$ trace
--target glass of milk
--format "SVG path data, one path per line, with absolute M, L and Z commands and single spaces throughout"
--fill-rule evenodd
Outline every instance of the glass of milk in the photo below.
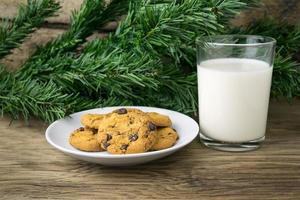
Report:
M 246 151 L 255 149 L 259 147 L 265 138 L 266 127 L 270 92 L 276 40 L 269 37 L 246 35 L 219 35 L 215 36 L 200 37 L 197 41 L 197 62 L 198 84 L 199 112 L 200 136 L 202 143 L 207 146 L 216 149 L 227 151 Z

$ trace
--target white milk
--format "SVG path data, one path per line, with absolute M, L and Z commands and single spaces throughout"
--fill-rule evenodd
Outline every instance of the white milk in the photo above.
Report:
M 222 59 L 214 59 L 205 61 L 198 65 L 198 83 L 200 129 L 202 134 L 214 139 L 227 142 L 244 142 L 261 138 L 265 135 L 268 108 L 272 74 L 272 67 L 267 63 L 262 61 L 251 59 L 226 58 Z

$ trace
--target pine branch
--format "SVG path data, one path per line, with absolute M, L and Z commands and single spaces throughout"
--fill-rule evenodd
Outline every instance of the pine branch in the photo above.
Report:
M 295 96 L 300 96 L 300 64 L 294 61 L 293 61 L 291 57 L 283 57 L 278 52 L 275 59 L 273 75 L 272 88 L 272 95 L 277 97 L 280 96 L 291 98 Z
M 66 71 L 63 64 L 59 69 L 56 65 L 55 71 L 50 72 L 48 71 L 44 71 L 39 73 L 38 79 L 45 82 L 52 80 L 69 92 L 81 91 L 81 95 L 95 95 L 99 94 L 104 95 L 113 95 L 118 96 L 133 97 L 137 98 L 136 94 L 132 91 L 136 87 L 142 87 L 157 88 L 157 81 L 150 76 L 157 76 L 155 72 L 159 63 L 154 60 L 148 55 L 142 55 L 137 53 L 129 52 L 127 53 L 120 49 L 113 50 L 107 49 L 105 53 L 100 57 L 96 58 L 90 57 L 88 54 L 77 59 L 75 59 L 71 66 Z M 64 62 L 65 57 L 61 57 L 61 62 Z M 60 62 L 56 58 L 54 62 Z
M 86 37 L 90 36 L 93 31 L 104 25 L 111 20 L 113 20 L 118 16 L 123 14 L 127 11 L 129 0 L 113 0 L 107 7 L 104 0 L 85 0 L 81 7 L 79 11 L 73 12 L 71 19 L 71 24 L 69 30 L 54 40 L 49 42 L 44 46 L 38 49 L 33 56 L 30 57 L 27 61 L 22 67 L 18 74 L 21 79 L 31 75 L 30 69 L 39 67 L 44 65 L 50 58 L 55 56 L 59 54 L 66 54 L 73 51 L 81 44 L 85 42 Z
M 195 47 L 194 43 L 196 38 L 203 35 L 210 35 L 220 33 L 223 28 L 222 24 L 218 22 L 218 14 L 213 11 L 216 7 L 221 12 L 229 13 L 229 10 L 232 12 L 237 12 L 246 7 L 244 3 L 239 3 L 235 1 L 226 0 L 221 3 L 218 1 L 211 1 L 188 0 L 184 1 L 173 1 L 172 3 L 150 4 L 143 5 L 142 7 L 136 7 L 131 9 L 127 17 L 119 27 L 115 34 L 122 38 L 133 38 L 133 45 L 137 45 L 137 40 L 141 40 L 144 42 L 141 45 L 148 51 L 154 51 L 158 56 L 171 58 L 178 65 L 181 63 L 194 67 L 195 59 Z M 232 6 L 227 12 L 225 8 L 231 5 Z M 127 44 L 127 48 L 131 48 L 131 45 Z
M 19 9 L 18 14 L 14 20 L 11 23 L 6 19 L 3 24 L 0 28 L 0 58 L 1 58 L 10 53 L 12 49 L 18 47 L 24 40 L 29 34 L 33 32 L 45 22 L 45 18 L 53 16 L 56 11 L 60 8 L 59 3 L 55 0 L 28 0 L 27 5 L 21 5 Z
M 183 76 L 183 72 L 179 70 L 177 71 L 175 70 L 165 69 L 160 76 L 161 87 L 157 95 L 150 101 L 155 103 L 158 107 L 162 107 L 176 110 L 187 114 L 191 114 L 196 117 L 198 108 L 197 85 L 197 74 L 198 73 L 194 72 L 189 75 Z
M 19 71 L 18 75 L 25 79 L 30 74 L 30 68 L 37 66 L 42 66 L 50 58 L 58 54 L 72 50 L 76 48 L 80 44 L 84 42 L 84 38 L 90 34 L 93 29 L 91 26 L 94 26 L 99 13 L 100 17 L 105 7 L 103 0 L 85 0 L 81 7 L 79 11 L 73 11 L 70 22 L 70 26 L 69 30 L 54 40 L 50 41 L 44 46 L 39 48 L 26 62 Z
M 176 109 L 181 111 L 188 112 L 195 111 L 197 103 L 196 94 L 196 78 L 195 73 L 192 77 L 188 77 L 181 71 L 174 67 L 170 67 L 171 64 L 164 66 L 158 61 L 156 61 L 148 55 L 141 55 L 137 58 L 138 52 L 129 52 L 132 54 L 124 53 L 122 50 L 117 57 L 117 50 L 111 52 L 107 48 L 107 52 L 100 57 L 94 58 L 90 58 L 87 56 L 83 56 L 77 59 L 67 71 L 64 68 L 64 64 L 61 64 L 61 68 L 55 68 L 55 72 L 49 74 L 45 71 L 39 74 L 39 81 L 45 82 L 52 81 L 64 89 L 64 93 L 69 93 L 80 92 L 80 96 L 87 96 L 93 99 L 97 99 L 97 97 L 107 98 L 112 96 L 121 99 L 127 99 L 135 105 L 154 105 L 162 107 L 166 107 Z M 60 63 L 64 62 L 63 58 L 59 61 L 55 60 Z M 167 98 L 171 101 L 161 101 Z
M 127 96 L 136 98 L 140 96 L 131 91 L 139 87 L 157 89 L 157 73 L 159 65 L 155 59 L 153 52 L 159 49 L 163 49 L 167 47 L 167 43 L 177 43 L 171 40 L 177 40 L 181 44 L 189 42 L 194 42 L 188 39 L 197 36 L 192 30 L 193 29 L 205 32 L 210 31 L 206 29 L 209 25 L 208 19 L 209 15 L 203 14 L 200 9 L 202 5 L 200 1 L 186 1 L 181 4 L 160 5 L 148 6 L 141 8 L 141 12 L 135 8 L 129 14 L 120 27 L 115 36 L 111 37 L 106 46 L 101 46 L 106 42 L 93 42 L 86 48 L 91 50 L 91 46 L 99 48 L 99 50 L 93 49 L 93 52 L 102 52 L 102 54 L 98 53 L 98 59 L 90 58 L 91 53 L 85 50 L 83 55 L 73 63 L 62 64 L 68 60 L 63 57 L 59 62 L 56 58 L 48 60 L 47 64 L 39 67 L 36 78 L 45 81 L 50 79 L 66 89 L 67 92 L 73 92 L 77 90 L 87 91 L 89 95 L 93 93 L 99 93 L 101 88 L 101 93 Z M 167 35 L 167 40 L 165 44 L 161 42 L 164 46 L 158 44 L 154 39 L 159 36 L 164 37 L 162 36 Z M 141 37 L 131 37 L 135 40 L 127 40 L 128 36 L 136 33 L 136 31 L 142 32 Z M 148 21 L 153 21 L 153 24 L 146 25 L 142 24 L 143 20 Z M 65 68 L 68 64 L 75 67 L 66 71 Z M 148 52 L 147 48 L 151 45 L 155 46 Z M 198 22 L 193 26 L 189 26 L 193 22 Z M 211 25 L 212 30 L 218 29 Z M 143 30 L 140 26 L 147 27 Z M 152 28 L 158 28 L 157 32 Z M 207 23 L 203 23 L 206 18 Z M 142 45 L 136 45 L 137 42 Z M 52 65 L 48 64 L 54 61 Z
M 153 2 L 134 3 L 129 14 L 115 34 L 121 39 L 132 38 L 132 42 L 128 41 L 123 48 L 130 48 L 140 43 L 145 50 L 152 51 L 155 49 L 157 55 L 170 57 L 178 63 L 182 59 L 189 63 L 193 67 L 195 50 L 193 46 L 195 38 L 199 35 L 208 34 L 212 34 L 216 32 L 222 27 L 216 21 L 214 14 L 205 6 L 207 6 L 203 1 L 195 0 L 188 0 L 181 3 L 161 4 L 149 4 Z M 27 62 L 19 74 L 20 74 L 26 77 L 29 75 L 27 68 L 37 68 L 44 65 L 47 60 L 53 56 L 57 55 L 58 51 L 64 51 L 64 45 L 68 40 L 62 37 L 49 44 L 50 48 L 44 46 L 43 50 L 47 59 L 40 59 L 43 57 L 43 53 L 38 53 Z M 103 19 L 106 15 L 99 14 Z M 145 22 L 151 22 L 151 24 L 145 24 Z M 52 49 L 53 45 L 57 51 Z M 121 3 L 117 2 L 120 8 Z M 114 1 L 110 4 L 114 6 Z M 72 32 L 72 28 L 67 32 Z M 83 21 L 78 18 L 78 21 Z M 144 41 L 149 42 L 144 44 Z M 34 59 L 36 57 L 39 59 Z
M 102 19 L 98 21 L 101 22 L 97 25 L 100 27 L 111 21 L 119 20 L 119 18 L 123 15 L 127 14 L 129 8 L 130 2 L 138 1 L 136 0 L 112 0 L 108 5 L 104 11 L 101 17 Z
M 105 49 L 109 52 L 117 46 L 122 51 L 126 52 L 134 47 L 134 51 L 141 52 L 149 51 L 152 53 L 156 50 L 156 54 L 160 54 L 164 49 L 168 47 L 167 44 L 175 46 L 177 42 L 181 45 L 194 42 L 191 38 L 195 38 L 197 34 L 193 31 L 204 32 L 205 35 L 210 30 L 214 31 L 220 26 L 214 22 L 214 18 L 213 15 L 202 13 L 201 7 L 206 6 L 201 4 L 202 1 L 196 0 L 188 1 L 181 4 L 154 5 L 150 6 L 146 4 L 141 7 L 131 8 L 131 11 L 111 40 L 107 40 L 110 46 L 102 46 L 102 42 L 90 43 L 86 49 L 94 50 L 92 51 L 94 52 L 85 50 L 89 57 L 91 53 L 100 55 L 101 49 Z M 61 65 L 55 65 L 49 66 L 49 59 L 55 56 L 51 56 L 45 64 L 37 62 L 32 63 L 31 70 L 35 72 L 35 74 L 44 73 L 43 69 L 55 71 L 55 68 L 59 68 Z M 21 72 L 24 77 L 28 76 L 28 71 L 25 67 Z M 142 24 L 143 21 L 153 21 L 153 24 Z M 166 38 L 164 41 L 158 39 L 160 38 Z M 116 58 L 119 57 L 118 53 L 115 53 Z M 140 38 L 137 34 L 137 33 L 141 34 Z M 132 38 L 132 40 L 128 40 L 127 38 Z M 193 23 L 196 25 L 189 25 Z M 42 56 L 38 56 L 39 59 Z
M 75 93 L 67 94 L 64 91 L 51 81 L 42 84 L 32 80 L 16 81 L 12 75 L 5 71 L 3 65 L 0 69 L 0 92 L 1 90 L 0 99 L 0 112 L 3 113 L 11 115 L 13 119 L 19 119 L 21 114 L 24 120 L 28 120 L 32 116 L 38 117 L 46 122 L 51 122 L 55 120 L 66 116 L 80 109 L 77 108 L 89 109 L 101 106 L 109 106 L 118 104 L 123 105 L 129 105 L 131 103 L 125 99 L 110 97 L 106 99 L 99 98 L 97 99 L 90 99 L 86 97 L 82 97 Z
M 33 105 L 44 110 L 45 114 L 37 112 L 30 108 L 28 100 L 24 108 L 13 111 L 8 108 L 13 104 L 21 104 L 20 100 L 29 98 L 38 99 L 43 97 L 31 93 L 26 89 L 21 90 L 15 83 L 10 86 L 10 91 L 17 91 L 10 95 L 9 103 L 0 102 L 3 111 L 13 114 L 34 115 L 51 121 L 55 117 L 59 118 L 70 111 L 77 111 L 98 105 L 100 101 L 104 105 L 114 104 L 125 105 L 151 105 L 170 108 L 189 113 L 197 111 L 197 84 L 195 71 L 188 74 L 182 71 L 183 60 L 192 67 L 195 56 L 194 39 L 199 35 L 213 34 L 221 31 L 224 25 L 219 23 L 216 15 L 212 10 L 213 4 L 210 8 L 205 0 L 163 1 L 156 2 L 152 0 L 144 1 L 135 1 L 130 4 L 129 12 L 115 33 L 103 40 L 95 40 L 88 43 L 82 54 L 78 57 L 72 53 L 72 48 L 61 51 L 57 49 L 49 52 L 48 60 L 41 54 L 37 54 L 29 61 L 31 65 L 18 72 L 17 79 L 18 84 L 25 85 L 27 89 L 31 84 L 36 85 L 36 91 L 42 90 L 50 92 L 56 90 L 51 94 L 58 94 L 55 99 L 47 99 L 48 103 L 55 102 L 60 104 L 52 110 L 56 110 L 60 115 L 51 114 L 48 107 L 42 109 L 42 105 Z M 67 39 L 63 39 L 56 45 L 66 44 Z M 80 29 L 76 29 L 76 33 L 80 34 Z M 87 102 L 85 107 L 80 102 Z M 12 99 L 20 99 L 14 103 Z M 62 109 L 69 105 L 67 110 Z M 0 95 L 3 97 L 8 95 Z

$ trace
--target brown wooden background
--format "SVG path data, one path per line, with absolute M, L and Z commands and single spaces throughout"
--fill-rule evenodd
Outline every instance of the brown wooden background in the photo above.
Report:
M 8 68 L 12 70 L 18 68 L 35 50 L 38 45 L 44 44 L 48 41 L 62 33 L 68 28 L 69 20 L 72 10 L 79 9 L 81 4 L 83 0 L 58 0 L 61 2 L 62 8 L 55 17 L 49 18 L 47 22 L 39 30 L 32 34 L 32 37 L 28 38 L 21 46 L 19 49 L 15 49 L 13 54 L 6 56 L 4 59 L 0 60 L 0 63 L 4 63 Z M 231 22 L 235 25 L 241 25 L 246 24 L 257 18 L 265 16 L 273 16 L 284 20 L 288 23 L 295 24 L 300 23 L 300 0 L 262 0 L 262 5 L 257 8 L 251 9 L 242 13 L 235 19 Z M 4 17 L 12 18 L 16 15 L 19 3 L 26 3 L 28 0 L 0 0 L 0 20 Z M 113 23 L 106 28 L 108 29 L 112 29 L 117 25 Z

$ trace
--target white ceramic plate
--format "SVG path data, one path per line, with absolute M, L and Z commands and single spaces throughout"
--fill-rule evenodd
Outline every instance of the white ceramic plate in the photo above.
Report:
M 69 155 L 82 160 L 99 164 L 113 166 L 123 166 L 134 165 L 144 163 L 167 156 L 182 148 L 191 142 L 198 135 L 199 129 L 198 124 L 191 118 L 181 113 L 165 109 L 150 107 L 136 107 L 132 106 L 129 108 L 137 108 L 143 111 L 148 112 L 155 112 L 167 115 L 171 118 L 173 124 L 173 128 L 177 130 L 179 138 L 175 145 L 169 148 L 163 150 L 134 154 L 118 155 L 110 154 L 106 152 L 86 152 L 78 150 L 74 148 L 70 145 L 68 140 L 71 132 L 76 129 L 82 126 L 80 120 L 81 115 L 88 113 L 94 113 L 103 114 L 108 113 L 112 111 L 122 107 L 110 107 L 93 109 L 75 113 L 63 119 L 58 120 L 53 123 L 47 128 L 46 133 L 46 138 L 49 143 L 56 148 L 61 151 Z

